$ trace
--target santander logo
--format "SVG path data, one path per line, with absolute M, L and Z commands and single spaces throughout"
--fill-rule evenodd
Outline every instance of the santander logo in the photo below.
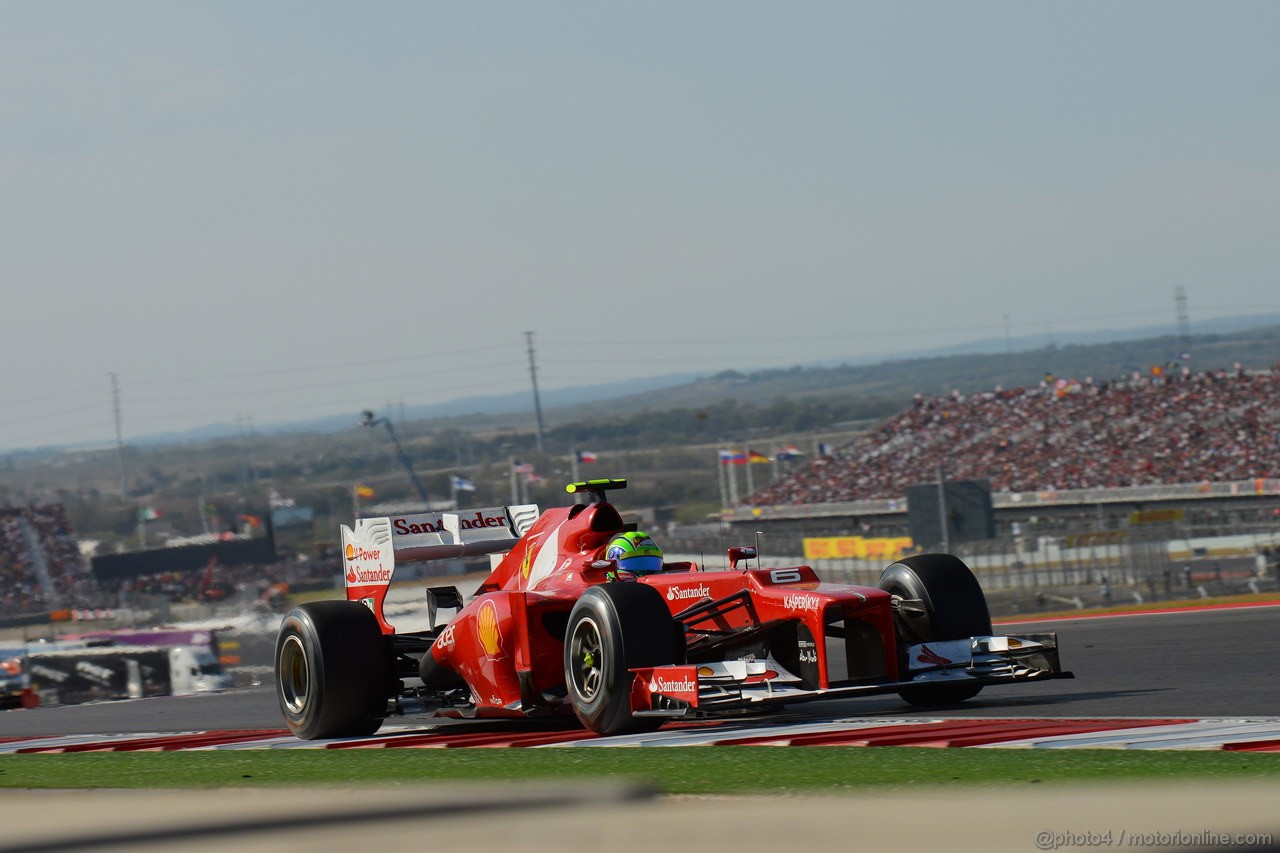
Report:
M 414 523 L 405 518 L 395 518 L 392 522 L 394 533 L 402 536 L 429 533 L 436 533 L 443 532 L 445 528 L 442 523 L 438 522 L 425 521 Z M 488 516 L 477 510 L 473 516 L 465 517 L 459 517 L 459 530 L 480 529 L 506 526 L 506 519 L 504 515 Z
M 361 544 L 348 542 L 344 549 L 346 567 L 345 578 L 347 585 L 372 584 L 388 584 L 392 576 L 392 568 L 383 566 L 381 548 L 368 550 Z
M 649 682 L 648 687 L 651 693 L 671 694 L 676 693 L 691 693 L 697 691 L 697 682 L 686 678 L 679 680 L 669 680 L 660 676 L 656 676 Z
M 672 601 L 678 600 L 695 599 L 705 597 L 709 597 L 710 592 L 708 587 L 704 586 L 698 586 L 690 588 L 683 588 L 673 587 L 669 588 L 666 598 Z
M 392 573 L 390 569 L 379 567 L 375 569 L 365 569 L 353 565 L 349 567 L 345 577 L 348 584 L 367 583 L 388 583 L 392 577 Z

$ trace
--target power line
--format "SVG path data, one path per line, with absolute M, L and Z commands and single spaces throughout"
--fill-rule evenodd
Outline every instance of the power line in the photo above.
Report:
M 316 364 L 303 366 L 274 368 L 234 373 L 176 376 L 137 381 L 135 385 L 151 385 L 155 384 L 201 382 L 256 378 L 266 376 L 314 372 L 359 367 L 366 367 L 399 362 L 438 358 L 445 356 L 465 355 L 511 349 L 512 345 L 498 345 L 466 349 L 383 358 L 352 362 L 348 361 L 337 363 Z
M 1189 357 L 1191 345 L 1191 340 L 1186 292 L 1184 286 L 1178 286 L 1176 290 L 1175 301 L 1181 351 Z

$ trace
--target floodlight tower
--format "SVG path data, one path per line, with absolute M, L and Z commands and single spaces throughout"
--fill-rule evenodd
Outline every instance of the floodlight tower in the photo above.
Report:
M 531 380 L 536 420 L 536 445 L 539 453 L 544 453 L 544 427 L 537 380 L 537 373 L 533 341 L 534 331 L 525 332 L 527 340 Z
M 415 473 L 410 459 L 400 443 L 389 418 L 385 417 L 376 417 L 371 410 L 364 410 L 360 426 L 367 427 L 384 426 L 395 448 L 399 460 L 406 472 L 410 480 L 424 504 L 424 508 L 429 508 L 429 499 L 427 491 Z

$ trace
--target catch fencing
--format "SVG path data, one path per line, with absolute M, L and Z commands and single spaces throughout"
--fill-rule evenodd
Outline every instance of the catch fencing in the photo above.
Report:
M 1141 603 L 1168 599 L 1277 591 L 1277 559 L 1280 555 L 1280 530 L 1255 528 L 1247 531 L 1227 526 L 1195 530 L 1187 526 L 1142 530 L 1057 532 L 1053 535 L 1022 535 L 953 545 L 951 551 L 972 569 L 990 600 L 1011 602 L 1013 611 L 1093 606 L 1124 602 Z M 673 530 L 664 543 L 670 559 L 690 559 L 710 570 L 727 568 L 726 547 L 759 544 L 761 565 L 811 564 L 824 580 L 874 586 L 885 568 L 895 558 L 863 559 L 848 557 L 829 559 L 806 557 L 805 536 L 794 532 L 745 537 L 718 532 L 687 536 Z

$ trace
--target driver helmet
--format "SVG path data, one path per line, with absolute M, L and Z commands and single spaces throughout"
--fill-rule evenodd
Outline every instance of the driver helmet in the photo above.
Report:
M 605 559 L 616 561 L 619 569 L 634 574 L 646 574 L 661 571 L 663 562 L 662 550 L 647 533 L 636 531 L 619 534 L 608 543 L 605 553 Z

